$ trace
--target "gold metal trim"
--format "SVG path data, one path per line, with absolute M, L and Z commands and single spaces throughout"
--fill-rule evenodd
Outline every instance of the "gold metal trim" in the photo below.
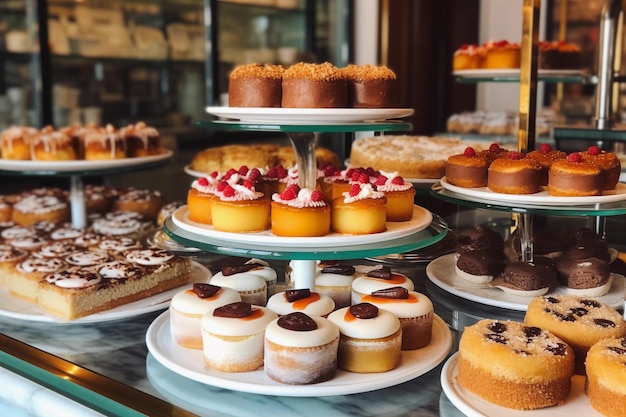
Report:
M 382 0 L 380 4 L 380 29 L 379 38 L 380 36 L 379 44 L 380 64 L 387 66 L 389 65 L 389 18 L 389 0 Z
M 541 0 L 524 0 L 523 5 L 523 27 L 521 47 L 520 92 L 518 138 L 518 150 L 521 152 L 526 152 L 534 149 L 535 145 L 536 106 L 537 84 L 537 65 L 538 43 L 539 21 Z
M 197 417 L 196 415 L 146 393 L 79 366 L 56 356 L 50 354 L 0 333 L 0 351 L 28 363 L 49 373 L 99 394 L 127 407 L 151 417 Z M 27 371 L 22 376 L 28 378 Z M 49 388 L 54 390 L 54 386 Z

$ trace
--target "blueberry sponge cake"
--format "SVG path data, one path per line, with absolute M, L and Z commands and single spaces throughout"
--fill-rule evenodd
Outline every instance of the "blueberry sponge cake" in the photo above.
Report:
M 570 347 L 562 340 L 545 330 L 518 322 L 484 319 L 464 330 L 459 343 L 458 381 L 461 386 L 489 402 L 512 409 L 529 410 L 552 406 L 563 402 L 569 394 L 574 367 L 574 356 Z
M 587 353 L 590 347 L 600 340 L 609 337 L 626 337 L 626 323 L 620 314 L 613 308 L 593 298 L 570 295 L 552 295 L 534 298 L 529 304 L 524 320 L 526 324 L 540 327 L 549 331 L 561 338 L 573 348 L 576 358 L 576 373 L 584 374 L 584 364 Z

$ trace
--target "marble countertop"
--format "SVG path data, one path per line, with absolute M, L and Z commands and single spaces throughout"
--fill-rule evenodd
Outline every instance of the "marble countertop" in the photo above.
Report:
M 445 361 L 430 371 L 408 382 L 372 392 L 348 395 L 313 397 L 289 397 L 244 393 L 215 387 L 190 380 L 170 370 L 158 362 L 148 351 L 145 341 L 146 330 L 162 311 L 157 311 L 128 319 L 98 323 L 72 324 L 68 325 L 31 322 L 4 317 L 0 317 L 0 332 L 13 338 L 163 400 L 199 416 L 271 416 L 310 417 L 321 415 L 331 417 L 350 416 L 354 417 L 385 416 L 445 416 L 456 417 L 464 415 L 443 395 L 440 380 L 441 369 Z M 458 330 L 486 315 L 479 309 L 473 314 L 476 305 L 445 294 L 429 283 L 422 268 L 417 268 L 406 273 L 415 281 L 416 290 L 429 294 L 435 305 L 435 311 L 452 329 L 453 341 L 451 353 L 457 350 Z M 457 304 L 466 305 L 465 312 L 449 307 Z

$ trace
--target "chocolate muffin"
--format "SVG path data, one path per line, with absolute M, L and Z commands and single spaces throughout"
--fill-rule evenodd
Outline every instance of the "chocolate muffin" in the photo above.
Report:
M 554 263 L 542 260 L 536 260 L 533 262 L 511 262 L 507 263 L 501 275 L 503 281 L 518 290 L 525 291 L 534 291 L 546 288 L 554 288 L 558 283 L 556 272 L 554 268 Z
M 487 283 L 491 281 L 502 273 L 505 267 L 504 257 L 502 253 L 484 249 L 480 250 L 475 250 L 462 253 L 457 260 L 455 268 L 457 275 L 471 282 L 479 284 Z
M 478 250 L 488 250 L 497 253 L 502 253 L 504 246 L 504 239 L 499 233 L 483 225 L 478 225 L 462 230 L 458 235 L 455 250 L 458 255 L 469 251 Z

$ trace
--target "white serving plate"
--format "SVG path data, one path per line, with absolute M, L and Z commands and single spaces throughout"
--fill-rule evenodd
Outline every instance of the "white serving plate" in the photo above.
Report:
M 414 110 L 410 108 L 371 108 L 366 109 L 354 108 L 291 108 L 253 107 L 240 107 L 210 106 L 205 109 L 207 113 L 223 118 L 252 122 L 295 124 L 319 123 L 323 124 L 344 123 L 356 123 L 388 120 L 406 117 L 413 114 Z
M 164 150 L 161 154 L 149 156 L 106 160 L 82 160 L 60 161 L 34 161 L 26 160 L 22 161 L 16 160 L 0 159 L 0 170 L 28 172 L 38 172 L 42 171 L 51 172 L 75 172 L 96 170 L 109 169 L 116 169 L 128 167 L 139 167 L 143 165 L 170 159 L 174 152 L 170 150 Z
M 201 383 L 236 391 L 268 395 L 309 397 L 316 396 L 330 396 L 352 394 L 371 391 L 403 383 L 418 377 L 434 368 L 446 358 L 452 346 L 452 334 L 446 323 L 438 315 L 434 317 L 432 341 L 428 346 L 412 351 L 403 351 L 400 365 L 389 372 L 361 374 L 339 370 L 333 379 L 321 383 L 308 385 L 287 385 L 276 382 L 267 376 L 263 369 L 249 372 L 232 373 L 213 370 L 205 365 L 202 351 L 182 347 L 173 340 L 170 331 L 169 312 L 163 312 L 149 327 L 146 336 L 146 341 L 149 351 L 155 359 L 165 367 L 178 374 Z
M 494 202 L 500 202 L 517 203 L 534 205 L 557 206 L 574 206 L 600 204 L 606 203 L 617 202 L 626 200 L 626 184 L 619 182 L 614 190 L 605 190 L 601 196 L 550 196 L 545 186 L 543 191 L 532 194 L 507 194 L 494 192 L 486 187 L 470 188 L 458 187 L 448 182 L 444 176 L 439 183 L 445 189 L 469 198 Z
M 293 247 L 336 247 L 384 242 L 389 240 L 401 238 L 418 232 L 427 228 L 432 223 L 432 213 L 424 208 L 418 206 L 414 206 L 413 218 L 409 221 L 403 222 L 387 222 L 387 231 L 380 233 L 361 235 L 348 235 L 332 232 L 328 235 L 317 237 L 283 237 L 272 234 L 270 230 L 253 233 L 234 233 L 215 230 L 212 226 L 191 221 L 189 217 L 189 211 L 187 206 L 182 206 L 173 213 L 172 220 L 175 225 L 188 232 L 237 244 L 248 244 L 253 243 L 269 247 L 280 245 L 285 245 Z
M 0 317 L 6 317 L 33 322 L 41 322 L 55 324 L 79 324 L 104 322 L 118 320 L 132 317 L 168 308 L 171 298 L 178 292 L 188 287 L 191 284 L 186 284 L 181 286 L 108 310 L 76 319 L 71 321 L 62 320 L 41 311 L 35 303 L 20 299 L 9 294 L 6 288 L 0 289 Z M 192 266 L 193 282 L 206 282 L 210 277 L 210 271 L 205 267 L 197 262 L 193 262 Z
M 507 293 L 488 284 L 474 284 L 457 275 L 455 271 L 455 254 L 451 253 L 438 258 L 429 263 L 426 268 L 426 273 L 430 281 L 445 291 L 462 298 L 468 300 L 491 306 L 519 311 L 526 311 L 529 303 L 535 297 L 525 297 Z M 619 274 L 612 274 L 613 278 L 610 290 L 606 295 L 594 298 L 607 304 L 614 308 L 622 309 L 624 305 L 625 283 L 626 278 Z M 558 287 L 548 294 L 565 294 L 567 290 L 563 287 Z
M 444 364 L 441 374 L 441 384 L 444 392 L 453 405 L 468 417 L 569 417 L 573 416 L 600 417 L 603 416 L 593 409 L 584 390 L 585 377 L 580 375 L 572 376 L 572 387 L 569 395 L 563 404 L 535 410 L 517 410 L 498 406 L 487 401 L 464 389 L 456 380 L 458 361 L 458 352 L 452 355 Z

